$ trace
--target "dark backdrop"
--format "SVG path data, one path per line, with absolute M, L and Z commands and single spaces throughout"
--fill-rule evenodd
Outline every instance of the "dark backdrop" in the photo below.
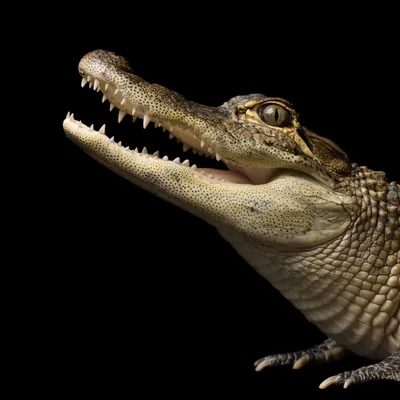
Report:
M 114 398 L 124 393 L 135 398 L 153 398 L 155 394 L 179 396 L 189 399 L 200 393 L 205 398 L 230 398 L 232 394 L 242 398 L 274 398 L 278 395 L 319 395 L 325 397 L 350 396 L 355 399 L 370 391 L 395 390 L 393 385 L 381 383 L 343 390 L 335 387 L 321 392 L 317 385 L 328 376 L 367 364 L 367 360 L 355 357 L 335 364 L 307 367 L 296 372 L 289 367 L 272 368 L 255 374 L 252 363 L 259 357 L 273 353 L 307 348 L 323 340 L 324 336 L 243 261 L 211 226 L 136 187 L 99 165 L 64 137 L 61 122 L 68 110 L 88 125 L 94 123 L 97 129 L 106 121 L 108 131 L 132 145 L 147 146 L 150 152 L 160 149 L 162 155 L 182 155 L 181 147 L 173 145 L 161 131 L 148 128 L 145 132 L 128 118 L 117 124 L 117 111 L 108 112 L 109 103 L 101 104 L 101 94 L 81 88 L 77 65 L 83 54 L 98 48 L 114 51 L 128 58 L 135 72 L 142 77 L 182 93 L 188 99 L 215 106 L 236 95 L 256 92 L 288 99 L 297 106 L 303 124 L 318 133 L 332 139 L 348 153 L 353 161 L 387 173 L 390 180 L 399 180 L 399 130 L 398 71 L 393 37 L 386 31 L 378 34 L 368 26 L 339 38 L 340 21 L 330 35 L 321 36 L 317 28 L 306 35 L 298 35 L 302 30 L 300 22 L 287 36 L 277 29 L 243 30 L 234 24 L 217 32 L 208 30 L 217 21 L 203 20 L 200 27 L 155 19 L 143 10 L 129 26 L 103 25 L 109 16 L 85 18 L 86 29 L 77 31 L 70 21 L 66 32 L 62 66 L 63 78 L 62 104 L 58 109 L 65 170 L 63 178 L 64 193 L 63 226 L 64 248 L 60 258 L 62 278 L 67 287 L 64 312 L 66 341 L 61 344 L 69 353 L 68 385 L 79 383 L 86 394 L 108 394 Z M 136 25 L 136 19 L 147 19 L 147 24 Z

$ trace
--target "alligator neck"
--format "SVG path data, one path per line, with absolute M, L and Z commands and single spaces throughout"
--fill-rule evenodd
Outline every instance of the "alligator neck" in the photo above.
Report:
M 317 325 L 325 334 L 361 355 L 374 358 L 385 357 L 395 350 L 400 341 L 399 333 L 400 273 L 399 246 L 400 240 L 397 236 L 399 231 L 399 187 L 396 183 L 387 184 L 384 174 L 371 171 L 365 168 L 355 168 L 354 179 L 342 184 L 344 205 L 352 216 L 352 222 L 345 234 L 328 243 L 304 251 L 283 249 L 261 245 L 225 229 L 219 229 L 220 233 L 236 249 L 238 253 L 303 313 L 307 319 Z

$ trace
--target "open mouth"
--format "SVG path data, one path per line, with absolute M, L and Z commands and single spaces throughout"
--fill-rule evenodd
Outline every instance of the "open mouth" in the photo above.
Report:
M 255 173 L 251 169 L 232 160 L 224 158 L 204 141 L 199 139 L 194 133 L 179 125 L 172 125 L 147 114 L 132 104 L 126 99 L 115 85 L 104 82 L 89 75 L 82 74 L 81 88 L 88 86 L 102 95 L 102 102 L 110 101 L 110 111 L 116 108 L 118 112 L 118 123 L 129 117 L 134 122 L 138 119 L 142 120 L 144 130 L 153 122 L 155 128 L 161 128 L 164 133 L 164 142 L 174 143 L 175 149 L 171 152 L 180 155 L 171 157 L 168 153 L 163 152 L 163 148 L 150 152 L 146 146 L 140 148 L 131 143 L 135 135 L 126 136 L 121 140 L 116 140 L 117 134 L 113 135 L 106 131 L 105 123 L 100 129 L 95 130 L 93 125 L 88 126 L 75 119 L 73 114 L 68 113 L 64 123 L 64 128 L 67 132 L 78 131 L 82 135 L 101 135 L 103 139 L 107 138 L 109 146 L 117 146 L 122 151 L 128 152 L 133 157 L 144 157 L 151 158 L 158 162 L 171 162 L 183 168 L 191 168 L 193 172 L 200 175 L 203 179 L 222 184 L 261 184 L 269 182 L 272 175 L 276 173 L 276 169 L 258 169 Z M 169 151 L 172 145 L 168 145 Z

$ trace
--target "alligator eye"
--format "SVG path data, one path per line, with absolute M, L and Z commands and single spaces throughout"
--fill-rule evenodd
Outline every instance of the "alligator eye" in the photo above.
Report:
M 289 125 L 292 119 L 290 112 L 283 107 L 279 105 L 275 104 L 270 104 L 260 110 L 260 115 L 263 121 L 269 125 L 279 127 L 284 127 Z

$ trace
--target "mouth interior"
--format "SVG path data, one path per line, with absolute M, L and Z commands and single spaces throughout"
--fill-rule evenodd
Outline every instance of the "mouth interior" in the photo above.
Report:
M 89 127 L 75 120 L 73 116 L 66 116 L 69 120 L 92 132 L 96 132 L 107 135 L 114 143 L 140 155 L 157 158 L 179 164 L 183 167 L 192 168 L 206 179 L 211 179 L 223 183 L 248 184 L 261 184 L 268 183 L 272 175 L 276 174 L 276 169 L 268 168 L 263 169 L 247 167 L 227 158 L 223 158 L 213 149 L 188 130 L 181 127 L 171 125 L 146 114 L 141 110 L 133 107 L 128 100 L 124 98 L 115 86 L 98 80 L 93 77 L 87 75 L 82 78 L 81 88 L 88 86 L 102 95 L 102 100 L 117 117 L 111 121 L 113 136 L 108 133 L 110 129 L 105 130 L 105 125 L 96 131 L 93 126 Z M 130 125 L 133 121 L 137 126 L 139 118 L 143 124 L 143 128 L 149 130 L 142 135 L 133 132 Z M 121 130 L 117 123 L 125 126 Z

